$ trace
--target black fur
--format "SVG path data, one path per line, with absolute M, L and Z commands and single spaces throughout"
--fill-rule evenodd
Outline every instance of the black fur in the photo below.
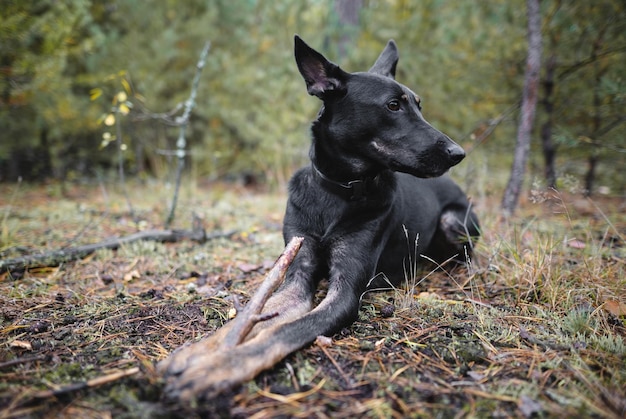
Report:
M 262 310 L 269 320 L 257 323 L 242 343 L 223 351 L 215 348 L 232 327 L 232 322 L 219 329 L 214 336 L 183 349 L 159 365 L 169 380 L 167 390 L 170 395 L 185 397 L 205 391 L 215 394 L 253 377 L 289 354 L 315 340 L 318 335 L 329 335 L 356 319 L 361 297 L 368 286 L 382 286 L 371 280 L 382 271 L 395 285 L 402 281 L 409 256 L 414 254 L 413 244 L 417 235 L 418 252 L 440 262 L 456 256 L 461 260 L 471 251 L 471 238 L 479 235 L 478 222 L 464 193 L 444 173 L 463 159 L 464 151 L 445 135 L 428 124 L 422 117 L 419 98 L 409 89 L 394 80 L 398 56 L 396 45 L 391 40 L 369 72 L 347 73 L 295 37 L 295 57 L 309 93 L 321 99 L 324 104 L 312 128 L 311 165 L 297 172 L 291 180 L 283 231 L 286 242 L 295 236 L 304 237 L 300 250 L 289 269 L 284 283 L 269 299 Z M 313 300 L 319 281 L 328 278 L 328 293 L 317 306 L 313 308 Z
M 347 73 L 295 36 L 295 57 L 309 93 L 321 99 L 324 105 L 312 127 L 311 165 L 297 172 L 291 180 L 283 231 L 286 243 L 294 236 L 305 237 L 301 250 L 288 272 L 285 284 L 270 301 L 266 311 L 288 312 L 294 308 L 300 315 L 310 310 L 314 293 L 320 280 L 328 277 L 329 291 L 322 304 L 296 322 L 302 324 L 290 328 L 293 340 L 310 341 L 319 335 L 331 333 L 353 321 L 357 315 L 360 298 L 368 286 L 382 286 L 381 281 L 370 281 L 381 271 L 396 285 L 404 278 L 405 263 L 418 233 L 418 251 L 437 261 L 443 261 L 456 255 L 460 260 L 471 251 L 470 237 L 478 237 L 478 221 L 461 189 L 443 173 L 464 159 L 464 151 L 448 137 L 431 126 L 422 116 L 420 100 L 410 89 L 394 80 L 398 56 L 396 45 L 391 40 L 369 72 Z M 358 185 L 359 191 L 355 194 L 353 185 Z

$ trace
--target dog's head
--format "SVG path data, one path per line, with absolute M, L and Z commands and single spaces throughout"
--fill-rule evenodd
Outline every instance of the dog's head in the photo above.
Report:
M 407 87 L 395 81 L 396 66 L 399 58 L 395 42 L 390 40 L 374 64 L 368 72 L 347 73 L 312 48 L 296 35 L 295 40 L 295 58 L 300 72 L 306 83 L 308 93 L 321 99 L 324 103 L 324 113 L 323 117 L 333 141 L 337 142 L 336 146 L 344 152 L 351 153 L 354 159 L 358 159 L 361 167 L 386 168 L 424 178 L 440 176 L 463 159 L 465 155 L 463 149 L 448 137 L 430 125 L 422 116 L 420 98 Z

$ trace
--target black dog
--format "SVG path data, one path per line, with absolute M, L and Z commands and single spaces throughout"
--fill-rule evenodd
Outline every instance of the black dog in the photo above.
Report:
M 329 293 L 319 306 L 288 328 L 293 332 L 290 339 L 305 344 L 323 334 L 330 334 L 356 319 L 361 296 L 377 273 L 382 272 L 396 285 L 405 277 L 404 261 L 410 251 L 406 242 L 413 243 L 417 234 L 420 252 L 439 262 L 456 257 L 462 259 L 470 250 L 471 238 L 479 235 L 477 220 L 464 193 L 450 178 L 441 175 L 464 158 L 464 150 L 444 134 L 432 127 L 422 116 L 420 98 L 408 88 L 394 80 L 398 55 L 395 42 L 389 42 L 369 72 L 347 73 L 295 36 L 295 58 L 309 93 L 323 100 L 323 106 L 312 127 L 311 166 L 298 171 L 291 181 L 283 231 L 286 242 L 296 235 L 305 238 L 300 251 L 289 271 L 284 286 L 269 302 L 265 311 L 279 313 L 280 321 L 300 316 L 311 310 L 313 295 L 321 278 L 329 278 Z
M 309 93 L 323 100 L 323 106 L 312 128 L 311 165 L 297 172 L 291 181 L 283 231 L 286 242 L 295 236 L 304 237 L 300 250 L 287 273 L 285 283 L 268 301 L 263 311 L 271 320 L 258 323 L 244 342 L 227 353 L 211 354 L 200 350 L 192 351 L 165 365 L 168 374 L 180 376 L 169 388 L 182 393 L 187 389 L 220 391 L 235 383 L 251 378 L 263 369 L 270 367 L 290 353 L 312 342 L 320 335 L 329 335 L 354 321 L 358 313 L 360 298 L 380 271 L 396 285 L 404 278 L 404 262 L 411 249 L 406 245 L 417 240 L 419 252 L 438 262 L 457 257 L 462 260 L 471 250 L 471 239 L 479 235 L 478 222 L 464 193 L 447 177 L 439 177 L 465 157 L 463 149 L 444 134 L 432 127 L 422 116 L 420 98 L 408 88 L 394 80 L 398 55 L 395 42 L 389 42 L 369 72 L 347 73 L 315 51 L 295 36 L 295 58 Z M 313 297 L 322 278 L 328 278 L 329 286 L 326 297 L 313 309 Z

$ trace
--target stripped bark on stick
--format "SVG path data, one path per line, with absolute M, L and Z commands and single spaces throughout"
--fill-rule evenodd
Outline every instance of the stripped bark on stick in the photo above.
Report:
M 254 337 L 249 341 L 245 341 L 255 324 L 273 316 L 273 312 L 261 314 L 268 299 L 284 280 L 287 270 L 299 251 L 303 238 L 295 236 L 289 243 L 245 308 L 230 322 L 210 336 L 200 341 L 180 348 L 158 364 L 158 371 L 167 378 L 165 393 L 166 398 L 182 400 L 188 400 L 214 396 L 252 378 L 262 371 L 276 364 L 285 355 L 281 350 L 269 350 L 262 354 L 256 353 L 254 345 L 246 345 L 253 341 Z

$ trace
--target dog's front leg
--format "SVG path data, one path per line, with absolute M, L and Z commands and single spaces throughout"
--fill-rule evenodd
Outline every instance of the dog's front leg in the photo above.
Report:
M 262 371 L 271 368 L 291 353 L 311 343 L 320 335 L 329 335 L 345 324 L 353 320 L 358 311 L 359 299 L 350 280 L 340 280 L 332 284 L 326 297 L 315 309 L 289 322 L 276 324 L 271 327 L 260 330 L 255 337 L 227 351 L 210 352 L 197 355 L 189 366 L 174 377 L 170 376 L 164 393 L 169 397 L 183 401 L 206 397 L 210 398 L 254 377 Z
M 260 372 L 273 366 L 291 353 L 311 343 L 320 335 L 329 335 L 355 320 L 358 313 L 360 295 L 364 291 L 367 281 L 374 269 L 372 258 L 350 255 L 349 246 L 339 246 L 336 251 L 331 251 L 330 283 L 327 295 L 317 307 L 309 311 L 311 295 L 305 290 L 311 286 L 311 275 L 315 275 L 318 268 L 308 263 L 306 257 L 299 262 L 304 264 L 294 264 L 287 283 L 272 297 L 270 310 L 281 310 L 279 316 L 280 320 L 270 324 L 261 323 L 255 327 L 254 336 L 228 351 L 209 351 L 205 353 L 196 353 L 189 361 L 185 368 L 168 374 L 168 383 L 165 392 L 169 397 L 185 400 L 201 397 L 211 397 L 253 378 Z
M 191 345 L 183 347 L 158 364 L 159 371 L 167 378 L 166 396 L 176 398 L 189 398 L 196 396 L 216 394 L 244 380 L 252 378 L 268 365 L 267 362 L 275 363 L 286 355 L 279 348 L 277 353 L 272 347 L 266 354 L 264 349 L 260 354 L 262 359 L 248 356 L 240 348 L 243 344 L 266 329 L 270 329 L 298 318 L 311 310 L 313 297 L 319 277 L 319 257 L 316 253 L 315 241 L 309 238 L 300 243 L 301 239 L 290 240 L 286 250 L 261 286 L 244 309 L 235 319 L 216 331 L 213 335 Z M 286 257 L 291 261 L 284 284 L 267 300 L 268 285 L 274 282 L 272 273 L 286 263 L 285 256 L 293 252 L 293 240 L 297 240 L 300 251 L 295 258 Z M 257 323 L 251 331 L 248 326 L 255 319 L 267 319 Z M 262 307 L 262 312 L 256 311 Z
M 285 281 L 282 285 L 270 298 L 264 306 L 263 312 L 269 319 L 265 321 L 258 323 L 246 339 L 253 338 L 261 331 L 282 323 L 286 323 L 299 317 L 311 311 L 315 292 L 323 272 L 317 242 L 312 238 L 306 236 L 296 257 L 288 270 Z

